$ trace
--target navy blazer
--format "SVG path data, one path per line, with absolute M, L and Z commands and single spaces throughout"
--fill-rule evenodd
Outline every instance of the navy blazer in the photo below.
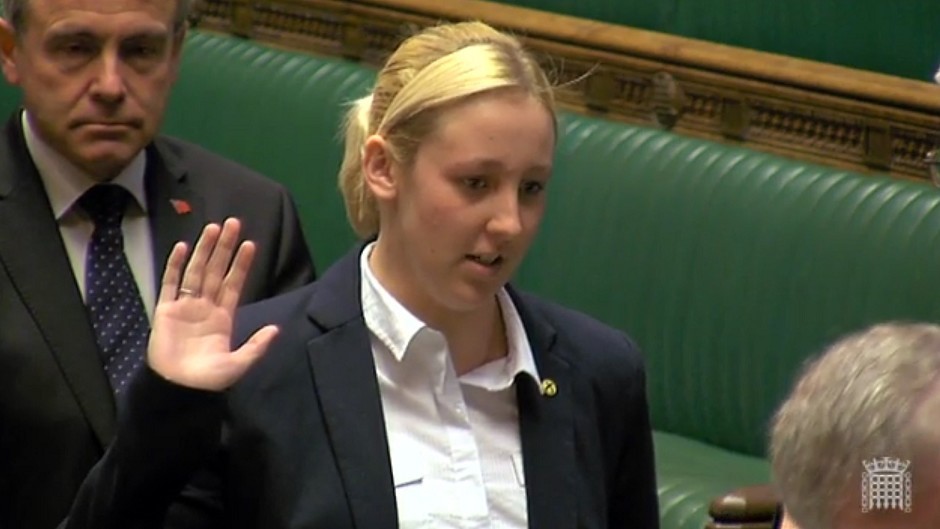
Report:
M 40 177 L 26 147 L 19 111 L 0 130 L 0 455 L 0 529 L 51 529 L 64 519 L 85 476 L 103 454 L 114 433 L 117 421 L 113 393 L 105 373 L 97 341 Z M 243 221 L 243 235 L 257 242 L 259 251 L 241 300 L 249 303 L 291 290 L 313 280 L 314 272 L 294 205 L 284 187 L 246 168 L 189 143 L 160 136 L 148 147 L 145 177 L 157 285 L 172 244 L 181 240 L 193 243 L 206 223 L 237 215 Z
M 145 370 L 132 391 L 131 412 L 73 515 L 73 527 L 146 527 L 139 513 L 149 513 L 156 520 L 166 505 L 157 506 L 152 499 L 164 496 L 152 485 L 178 486 L 198 464 L 213 455 L 218 487 L 191 495 L 173 508 L 173 527 L 384 529 L 397 528 L 397 512 L 381 402 L 368 333 L 361 312 L 359 249 L 345 256 L 318 281 L 297 291 L 243 308 L 237 325 L 236 344 L 265 324 L 277 323 L 282 331 L 264 358 L 224 395 L 182 389 Z M 510 289 L 528 336 L 541 377 L 555 380 L 558 390 L 554 396 L 543 395 L 529 377 L 518 377 L 516 383 L 530 527 L 550 529 L 657 529 L 659 524 L 654 469 L 654 458 L 642 360 L 636 347 L 625 335 L 582 314 Z

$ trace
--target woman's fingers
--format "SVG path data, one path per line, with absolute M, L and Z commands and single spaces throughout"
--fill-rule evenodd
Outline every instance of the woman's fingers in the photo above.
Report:
M 220 226 L 216 224 L 209 224 L 205 226 L 188 261 L 186 260 L 188 247 L 183 243 L 177 243 L 173 248 L 167 261 L 162 280 L 159 301 L 166 302 L 175 300 L 182 296 L 204 297 L 214 302 L 227 301 L 223 304 L 234 309 L 254 254 L 254 244 L 246 242 L 239 245 L 240 223 L 236 218 L 229 218 Z M 233 254 L 245 254 L 233 261 Z M 251 246 L 245 251 L 245 245 Z M 234 297 L 234 305 L 230 302 Z
M 203 229 L 190 258 L 180 283 L 178 294 L 183 295 L 189 295 L 201 298 L 204 278 L 208 261 L 215 250 L 221 231 L 219 224 L 208 224 Z
M 278 334 L 280 329 L 274 325 L 267 325 L 254 333 L 244 344 L 231 354 L 230 358 L 233 363 L 232 373 L 233 377 L 230 384 L 238 380 L 256 361 L 262 357 Z
M 245 241 L 240 245 L 224 279 L 217 299 L 220 306 L 229 311 L 234 311 L 239 302 L 241 293 L 256 252 L 255 244 L 249 241 Z
M 158 298 L 158 303 L 165 303 L 173 301 L 178 298 L 178 288 L 188 249 L 185 243 L 177 242 L 173 247 L 167 261 L 162 278 L 160 290 Z
M 222 224 L 221 231 L 204 270 L 201 288 L 201 295 L 211 300 L 219 301 L 221 296 L 220 289 L 229 272 L 229 267 L 232 262 L 232 258 L 238 244 L 240 229 L 240 223 L 237 219 L 229 218 Z

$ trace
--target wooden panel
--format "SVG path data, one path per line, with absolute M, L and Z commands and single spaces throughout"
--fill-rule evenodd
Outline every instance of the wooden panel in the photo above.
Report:
M 439 0 L 203 0 L 193 22 L 200 28 L 231 32 L 279 46 L 348 58 L 378 65 L 402 38 L 419 28 L 439 21 L 478 19 L 519 35 L 557 77 L 559 105 L 570 110 L 656 127 L 848 169 L 889 173 L 899 177 L 929 179 L 925 158 L 940 138 L 940 86 L 907 79 L 517 7 L 478 0 L 445 1 Z

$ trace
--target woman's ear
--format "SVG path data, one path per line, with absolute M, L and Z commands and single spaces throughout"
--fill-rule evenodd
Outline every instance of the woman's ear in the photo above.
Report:
M 379 135 L 373 135 L 366 139 L 363 147 L 362 162 L 365 184 L 373 196 L 378 200 L 389 200 L 395 197 L 397 190 L 397 182 L 394 177 L 394 163 L 387 140 Z

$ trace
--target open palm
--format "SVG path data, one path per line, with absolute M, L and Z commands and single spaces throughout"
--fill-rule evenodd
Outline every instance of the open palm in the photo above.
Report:
M 265 351 L 277 333 L 277 327 L 267 326 L 255 332 L 247 342 L 233 351 L 231 342 L 234 314 L 255 250 L 253 243 L 247 241 L 239 244 L 240 222 L 229 218 L 222 226 L 211 224 L 205 227 L 187 264 L 187 247 L 180 242 L 174 247 L 167 262 L 155 311 L 147 358 L 150 367 L 163 377 L 181 385 L 198 389 L 220 391 L 234 384 Z

